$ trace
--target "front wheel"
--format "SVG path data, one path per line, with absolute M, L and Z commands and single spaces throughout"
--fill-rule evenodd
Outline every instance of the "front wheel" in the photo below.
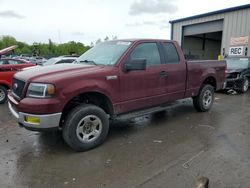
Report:
M 199 94 L 195 97 L 193 97 L 193 104 L 196 110 L 200 112 L 205 112 L 210 110 L 213 104 L 214 100 L 214 90 L 213 86 L 209 85 L 203 85 L 201 89 L 200 90 Z
M 109 122 L 107 114 L 103 110 L 97 106 L 89 104 L 84 104 L 79 106 L 72 110 L 66 119 L 65 123 L 63 127 L 63 137 L 65 141 L 70 147 L 76 151 L 84 151 L 89 150 L 96 147 L 104 142 L 104 141 L 107 136 L 109 129 Z
M 249 80 L 246 76 L 246 79 L 245 77 L 242 83 L 242 85 L 239 91 L 242 93 L 244 93 L 248 91 L 249 87 Z
M 7 90 L 4 86 L 0 86 L 0 104 L 6 103 L 5 102 L 7 99 Z

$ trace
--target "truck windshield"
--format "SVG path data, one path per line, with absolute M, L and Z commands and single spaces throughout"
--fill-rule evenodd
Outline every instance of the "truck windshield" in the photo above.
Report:
M 130 46 L 131 42 L 123 41 L 107 41 L 109 42 L 104 42 L 97 45 L 86 52 L 78 58 L 75 62 L 76 63 L 91 63 L 97 65 L 114 65 L 122 55 L 128 48 Z
M 249 64 L 249 59 L 247 58 L 242 58 L 236 59 L 236 58 L 234 59 L 228 59 L 226 60 L 228 69 L 244 69 L 248 68 Z

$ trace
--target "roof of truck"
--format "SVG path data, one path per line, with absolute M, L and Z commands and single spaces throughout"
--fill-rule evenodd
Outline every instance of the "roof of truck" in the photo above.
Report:
M 130 39 L 122 39 L 112 40 L 115 41 L 125 41 L 130 42 L 145 41 L 168 41 L 168 42 L 173 40 L 163 39 L 157 39 L 143 38 L 132 38 Z

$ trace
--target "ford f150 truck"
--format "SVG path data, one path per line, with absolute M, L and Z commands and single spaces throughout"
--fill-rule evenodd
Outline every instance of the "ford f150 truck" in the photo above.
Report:
M 97 146 L 104 142 L 109 130 L 109 121 L 129 114 L 130 116 L 163 110 L 169 103 L 181 99 L 192 97 L 194 106 L 198 111 L 204 112 L 210 109 L 214 100 L 214 90 L 221 89 L 225 80 L 225 70 L 226 66 L 224 61 L 186 61 L 180 47 L 177 42 L 167 40 L 139 39 L 137 40 L 121 40 L 104 42 L 94 47 L 82 55 L 72 64 L 55 65 L 38 69 L 28 70 L 17 73 L 13 79 L 13 89 L 8 95 L 9 108 L 13 115 L 17 118 L 19 125 L 29 130 L 40 131 L 54 129 L 61 129 L 64 139 L 68 145 L 77 151 L 83 151 L 88 150 Z

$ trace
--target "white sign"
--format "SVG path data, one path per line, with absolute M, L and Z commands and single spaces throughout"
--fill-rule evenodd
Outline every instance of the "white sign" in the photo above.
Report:
M 238 46 L 236 47 L 230 47 L 229 50 L 229 55 L 232 56 L 240 56 L 244 55 L 244 47 L 242 46 Z
M 243 36 L 241 37 L 232 37 L 230 41 L 230 45 L 232 46 L 247 45 L 248 45 L 249 41 L 249 36 Z

